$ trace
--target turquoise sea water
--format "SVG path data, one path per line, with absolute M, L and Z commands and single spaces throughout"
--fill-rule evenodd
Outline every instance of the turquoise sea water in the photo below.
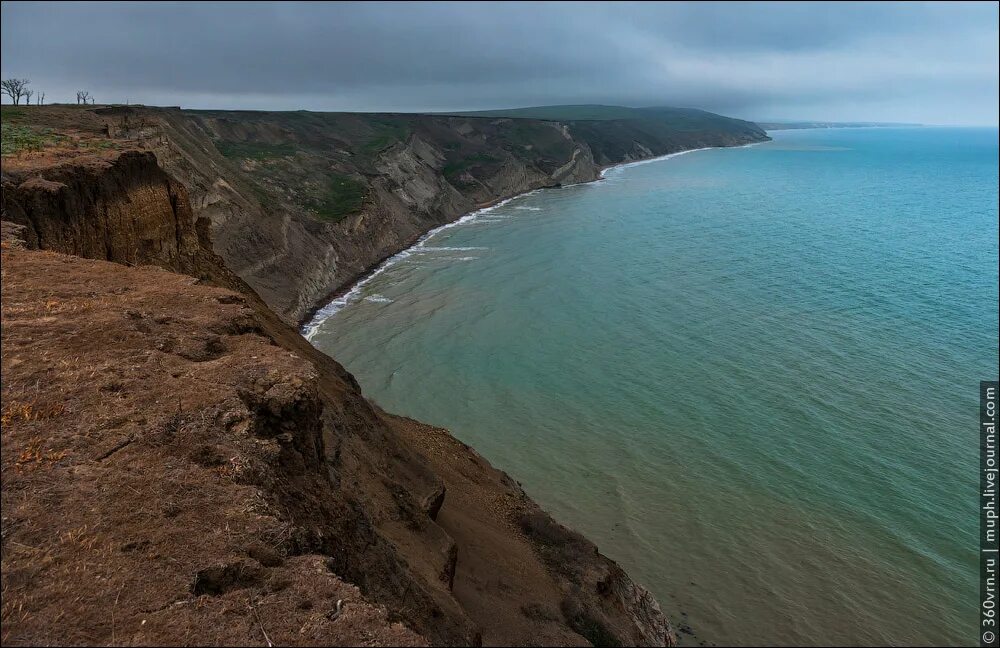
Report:
M 321 325 L 312 340 L 355 373 L 367 395 L 389 410 L 448 428 L 518 480 L 556 518 L 584 533 L 657 595 L 669 617 L 693 627 L 698 639 L 723 644 L 971 644 L 976 642 L 978 380 L 996 378 L 998 362 L 998 130 L 925 128 L 776 131 L 773 142 L 747 148 L 699 151 L 656 162 L 610 170 L 602 182 L 529 194 L 438 233 L 373 278 Z

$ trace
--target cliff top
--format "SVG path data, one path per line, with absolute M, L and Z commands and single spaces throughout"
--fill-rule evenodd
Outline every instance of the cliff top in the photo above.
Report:
M 91 107 L 77 106 L 5 106 L 0 107 L 0 122 L 2 126 L 2 155 L 4 171 L 31 171 L 82 157 L 100 157 L 112 160 L 120 151 L 135 147 L 133 143 L 123 139 L 109 137 L 106 119 L 98 115 Z
M 266 643 L 424 645 L 423 641 L 327 568 L 325 555 L 286 556 L 277 550 L 288 530 L 286 521 L 261 494 L 261 484 L 286 478 L 275 470 L 284 429 L 269 430 L 268 408 L 291 414 L 316 401 L 314 368 L 263 337 L 242 297 L 154 267 L 134 268 L 58 254 L 13 249 L 8 239 L 2 252 L 3 282 L 3 641 L 4 645 L 113 644 L 262 644 Z

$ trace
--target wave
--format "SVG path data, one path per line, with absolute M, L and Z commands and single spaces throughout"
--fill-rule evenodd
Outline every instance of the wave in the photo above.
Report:
M 380 294 L 374 294 L 365 297 L 364 301 L 375 303 L 392 303 L 393 300 L 384 296 Z
M 466 250 L 479 248 L 463 248 L 431 247 L 424 245 L 428 240 L 444 230 L 474 222 L 515 200 L 542 192 L 542 187 L 500 201 L 494 204 L 471 212 L 454 221 L 432 229 L 419 238 L 414 245 L 386 259 L 372 272 L 358 281 L 342 296 L 332 299 L 328 304 L 317 310 L 311 319 L 301 328 L 301 332 L 306 339 L 311 340 L 325 320 L 338 312 L 350 303 L 357 300 L 363 287 L 373 280 L 387 269 L 421 251 L 450 250 Z M 604 179 L 609 171 L 661 161 L 689 153 L 717 148 L 743 148 L 762 143 L 758 142 L 738 147 L 707 147 L 676 152 L 654 158 L 623 163 L 602 169 L 599 178 Z M 494 222 L 506 219 L 495 214 L 490 218 L 484 218 L 482 222 Z M 518 205 L 515 209 L 534 211 L 542 208 Z M 458 257 L 453 260 L 468 261 L 479 257 Z
M 464 247 L 433 246 L 420 246 L 422 247 L 412 249 L 415 252 L 423 252 L 452 251 L 465 251 L 488 250 L 489 248 L 480 246 Z
M 408 258 L 423 251 L 478 250 L 486 248 L 434 247 L 425 245 L 427 241 L 442 231 L 475 221 L 482 216 L 504 206 L 516 198 L 534 193 L 540 190 L 530 192 L 502 200 L 494 204 L 471 212 L 454 221 L 432 229 L 419 238 L 414 245 L 386 259 L 369 274 L 359 280 L 344 294 L 333 299 L 315 312 L 312 318 L 302 326 L 300 331 L 307 340 L 312 340 L 324 321 L 358 299 L 364 286 L 391 267 Z M 479 257 L 459 257 L 453 260 L 468 261 Z
M 754 142 L 739 146 L 727 146 L 705 147 L 694 149 L 689 149 L 668 154 L 652 158 L 627 162 L 609 166 L 601 171 L 600 176 L 603 180 L 610 171 L 617 171 L 625 168 L 658 162 L 680 156 L 685 154 L 702 151 L 716 149 L 748 148 L 765 142 Z

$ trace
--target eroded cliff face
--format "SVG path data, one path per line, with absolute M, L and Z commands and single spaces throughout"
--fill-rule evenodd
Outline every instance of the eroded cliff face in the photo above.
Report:
M 340 365 L 311 346 L 208 248 L 208 228 L 200 226 L 180 187 L 144 152 L 99 160 L 83 159 L 3 175 L 4 224 L 2 361 L 3 641 L 9 643 L 423 644 L 663 645 L 674 640 L 656 601 L 584 538 L 556 524 L 512 480 L 445 432 L 386 414 L 364 399 L 355 380 Z M 437 206 L 439 185 L 419 168 L 437 163 L 425 149 L 394 163 L 415 165 L 413 173 L 397 176 L 414 205 Z
M 134 151 L 114 156 L 86 156 L 64 163 L 4 171 L 2 207 L 4 219 L 24 225 L 23 236 L 29 246 L 126 264 L 153 263 L 181 271 L 194 270 L 195 258 L 201 251 L 196 222 L 185 187 L 169 176 L 158 166 L 153 153 Z
M 429 230 L 485 204 L 535 188 L 595 179 L 599 170 L 586 150 L 575 148 L 556 126 L 545 126 L 566 144 L 565 158 L 559 168 L 541 169 L 500 148 L 489 147 L 495 168 L 477 178 L 470 169 L 458 169 L 446 176 L 449 152 L 435 138 L 448 137 L 447 145 L 488 149 L 478 120 L 465 119 L 425 132 L 415 127 L 406 138 L 372 154 L 351 153 L 352 142 L 329 141 L 337 123 L 307 127 L 242 118 L 237 124 L 233 117 L 165 111 L 155 114 L 167 135 L 161 156 L 165 167 L 191 187 L 195 212 L 212 220 L 216 250 L 231 268 L 257 290 L 265 300 L 290 323 L 297 323 L 324 300 L 385 258 L 405 248 Z M 331 174 L 363 183 L 365 198 L 357 210 L 332 221 L 314 213 L 314 196 Z M 216 142 L 256 142 L 265 150 L 293 140 L 299 147 L 293 155 L 253 158 L 227 158 L 216 150 Z
M 698 147 L 739 145 L 767 139 L 756 125 L 722 118 L 728 129 L 675 131 L 661 125 L 627 121 L 571 122 L 422 115 L 373 115 L 155 110 L 142 113 L 159 135 L 148 140 L 166 169 L 190 188 L 195 214 L 211 220 L 215 248 L 231 269 L 248 282 L 287 322 L 296 323 L 382 260 L 409 246 L 422 234 L 475 209 L 533 189 L 596 180 L 604 166 Z M 337 189 L 337 182 L 355 185 L 360 199 Z

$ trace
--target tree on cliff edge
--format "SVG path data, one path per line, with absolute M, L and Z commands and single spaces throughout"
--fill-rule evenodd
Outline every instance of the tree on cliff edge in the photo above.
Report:
M 28 87 L 30 83 L 30 79 L 22 79 L 12 78 L 0 81 L 0 89 L 2 93 L 10 97 L 14 105 L 19 105 L 21 98 L 26 96 L 30 97 Z

